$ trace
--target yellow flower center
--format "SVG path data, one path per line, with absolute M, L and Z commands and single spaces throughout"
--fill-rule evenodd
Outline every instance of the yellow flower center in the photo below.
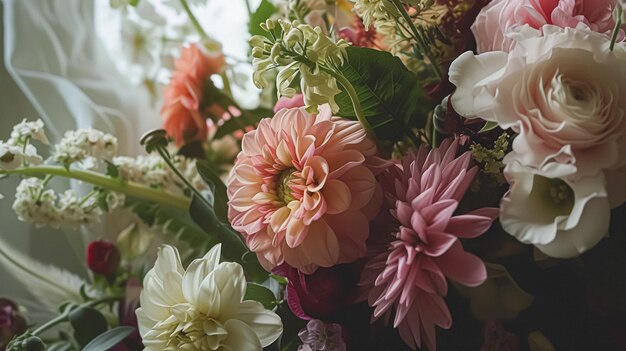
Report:
M 550 214 L 552 217 L 569 215 L 574 207 L 575 197 L 573 190 L 563 180 L 544 177 L 539 175 L 535 175 L 531 196 L 537 196 L 542 200 L 541 204 L 545 206 L 546 214 Z
M 285 204 L 287 204 L 295 199 L 292 194 L 292 191 L 289 186 L 289 183 L 294 177 L 293 173 L 297 170 L 294 168 L 290 168 L 283 170 L 280 174 L 278 178 L 277 185 L 277 194 L 279 199 Z

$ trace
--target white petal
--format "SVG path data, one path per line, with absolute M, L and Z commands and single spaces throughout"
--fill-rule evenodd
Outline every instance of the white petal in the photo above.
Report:
M 279 316 L 275 313 L 264 308 L 259 302 L 253 301 L 243 301 L 239 306 L 238 310 L 231 318 L 240 320 L 249 325 L 259 338 L 262 346 L 265 347 L 269 345 L 277 339 L 281 335 L 283 328 L 282 322 Z
M 490 92 L 485 87 L 489 81 L 497 80 L 500 76 L 496 73 L 506 66 L 508 55 L 504 52 L 490 52 L 479 55 L 475 55 L 469 51 L 459 56 L 451 65 L 449 71 L 449 79 L 457 88 L 451 99 L 452 107 L 461 115 L 468 118 L 479 117 L 489 120 L 496 121 L 490 110 L 495 106 L 494 96 L 495 92 Z
M 242 266 L 236 263 L 230 262 L 223 262 L 218 265 L 214 272 L 215 285 L 221 297 L 220 316 L 229 316 L 236 312 L 244 296 L 246 289 L 246 282 Z
M 262 346 L 257 336 L 249 326 L 243 322 L 235 319 L 230 319 L 223 325 L 228 331 L 228 338 L 224 340 L 223 345 L 229 348 L 233 351 L 262 351 Z
M 178 250 L 174 247 L 167 245 L 163 245 L 159 250 L 156 262 L 153 269 L 157 275 L 163 279 L 168 271 L 175 271 L 182 275 L 184 272 Z
M 221 243 L 212 247 L 206 255 L 201 259 L 206 260 L 211 264 L 209 271 L 210 270 L 211 271 L 219 264 L 221 255 L 221 248 L 222 244 Z
M 199 291 L 203 281 L 213 268 L 207 260 L 201 259 L 197 259 L 190 264 L 185 273 L 182 282 L 182 291 L 186 301 L 196 305 Z

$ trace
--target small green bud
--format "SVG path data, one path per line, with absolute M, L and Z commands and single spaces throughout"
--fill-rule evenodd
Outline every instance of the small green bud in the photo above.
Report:
M 31 336 L 22 342 L 22 350 L 27 351 L 44 351 L 46 350 L 46 346 L 40 338 L 36 336 Z

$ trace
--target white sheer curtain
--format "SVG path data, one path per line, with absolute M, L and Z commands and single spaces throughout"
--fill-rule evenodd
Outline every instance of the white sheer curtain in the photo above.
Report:
M 133 86 L 117 72 L 112 61 L 97 38 L 94 26 L 94 2 L 82 0 L 2 0 L 2 15 L 3 58 L 6 70 L 0 73 L 0 130 L 2 139 L 7 138 L 12 125 L 24 118 L 32 119 L 41 118 L 47 124 L 47 134 L 52 142 L 57 141 L 67 129 L 93 127 L 117 136 L 120 142 L 120 154 L 136 155 L 141 152 L 138 139 L 145 130 L 160 126 L 160 121 L 157 109 L 151 105 L 146 92 Z M 77 272 L 83 270 L 83 252 L 86 239 L 107 234 L 107 223 L 92 230 L 81 233 L 74 231 L 56 231 L 48 229 L 35 229 L 15 219 L 15 215 L 10 208 L 18 179 L 0 180 L 0 192 L 6 196 L 0 202 L 0 237 L 14 247 L 44 262 L 50 262 Z M 0 295 L 16 295 L 16 283 L 7 277 L 6 267 L 0 267 Z

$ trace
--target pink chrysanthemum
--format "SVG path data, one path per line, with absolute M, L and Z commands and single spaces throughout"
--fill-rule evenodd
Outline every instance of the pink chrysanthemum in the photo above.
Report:
M 351 262 L 366 254 L 365 242 L 369 234 L 369 219 L 375 216 L 380 206 L 380 188 L 376 182 L 374 172 L 386 163 L 382 159 L 375 157 L 376 147 L 357 122 L 332 117 L 329 106 L 323 106 L 318 115 L 310 115 L 303 108 L 283 109 L 272 118 L 262 120 L 256 130 L 247 133 L 242 139 L 242 151 L 238 156 L 228 181 L 229 218 L 234 229 L 242 233 L 249 248 L 256 253 L 261 263 L 268 271 L 280 264 L 285 262 L 305 273 L 312 273 L 318 267 L 328 267 L 341 263 Z
M 368 299 L 371 306 L 375 308 L 372 319 L 376 320 L 382 316 L 387 322 L 395 311 L 393 324 L 406 344 L 414 348 L 424 345 L 431 351 L 436 347 L 435 326 L 449 328 L 452 322 L 448 308 L 443 298 L 447 293 L 447 278 L 468 286 L 477 286 L 487 278 L 486 269 L 480 258 L 464 251 L 458 238 L 474 238 L 485 232 L 497 216 L 498 210 L 494 208 L 484 208 L 461 215 L 454 214 L 458 204 L 475 176 L 478 169 L 470 166 L 471 156 L 469 151 L 457 158 L 458 141 L 447 138 L 439 148 L 430 151 L 423 145 L 417 153 L 408 155 L 401 164 L 390 168 L 380 176 L 386 202 L 397 226 L 388 243 L 367 264 L 362 275 L 361 285 L 369 289 Z

